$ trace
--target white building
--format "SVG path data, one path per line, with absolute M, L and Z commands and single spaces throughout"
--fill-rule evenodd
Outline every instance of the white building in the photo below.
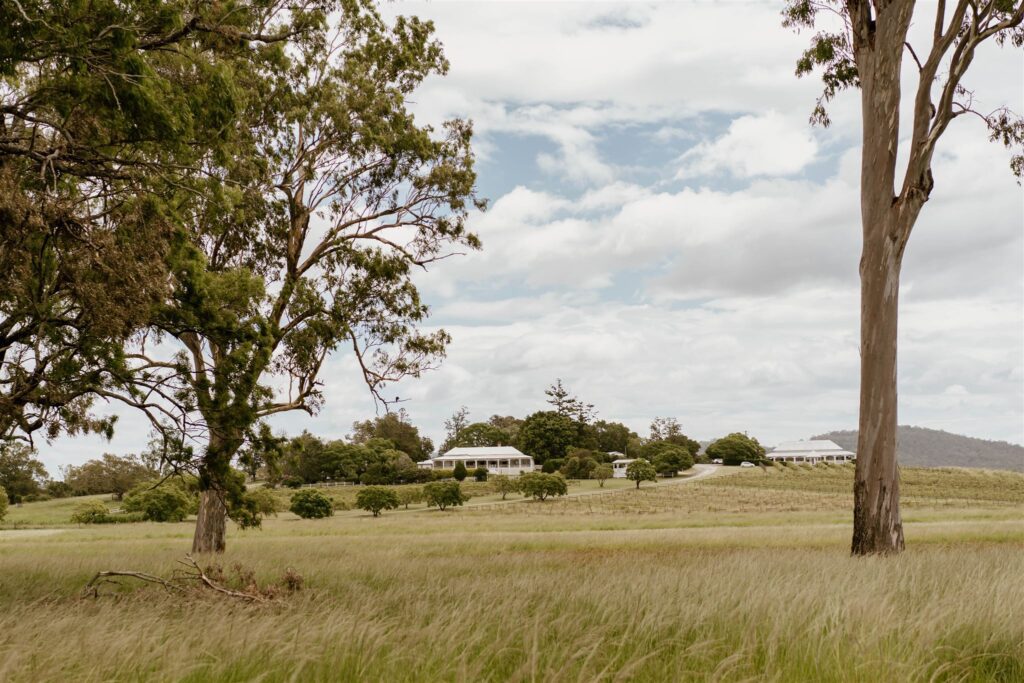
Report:
M 453 448 L 444 454 L 431 459 L 432 467 L 438 469 L 453 469 L 459 461 L 470 471 L 479 467 L 485 467 L 492 474 L 518 475 L 522 473 L 534 471 L 534 460 L 513 447 L 501 446 L 503 447 L 463 447 Z
M 612 463 L 613 473 L 613 478 L 626 478 L 626 470 L 629 464 L 635 461 L 635 459 L 623 458 L 614 460 Z
M 772 452 L 767 453 L 767 458 L 775 462 L 805 463 L 816 464 L 821 462 L 836 463 L 843 463 L 853 461 L 856 457 L 854 453 L 844 450 L 832 441 L 828 440 L 811 440 L 807 441 L 781 442 Z

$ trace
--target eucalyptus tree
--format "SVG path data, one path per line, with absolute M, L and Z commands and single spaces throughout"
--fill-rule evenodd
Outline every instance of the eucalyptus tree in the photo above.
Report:
M 290 410 L 318 411 L 323 401 L 321 372 L 329 353 L 347 349 L 372 395 L 385 406 L 384 386 L 403 377 L 417 375 L 441 361 L 449 338 L 446 332 L 419 329 L 429 313 L 413 281 L 414 272 L 479 242 L 464 223 L 476 201 L 470 123 L 460 120 L 446 121 L 439 130 L 417 124 L 407 107 L 407 98 L 427 75 L 445 73 L 448 65 L 430 23 L 401 17 L 389 26 L 368 0 L 339 3 L 321 22 L 290 41 L 286 64 L 251 79 L 247 111 L 237 130 L 241 141 L 221 172 L 204 175 L 187 238 L 176 245 L 173 261 L 174 291 L 157 313 L 153 338 L 136 354 L 134 403 L 161 422 L 158 406 L 175 416 L 174 430 L 200 445 L 190 465 L 198 471 L 202 491 L 193 548 L 197 552 L 222 551 L 228 514 L 245 523 L 248 518 L 240 478 L 233 475 L 231 463 L 264 418 Z
M 169 192 L 185 170 L 225 143 L 225 134 L 239 110 L 239 94 L 234 82 L 235 64 L 271 58 L 292 32 L 281 17 L 282 0 L 241 0 L 229 4 L 174 0 L 93 0 L 89 2 L 14 0 L 0 4 L 0 439 L 30 439 L 40 431 L 50 438 L 62 432 L 100 431 L 109 434 L 113 420 L 96 418 L 88 411 L 96 389 L 123 385 L 126 375 L 123 341 L 147 322 L 151 308 L 167 291 L 166 254 L 179 221 Z M 303 16 L 292 2 L 287 19 Z
M 842 90 L 853 87 L 860 89 L 862 125 L 861 208 L 863 247 L 860 265 L 861 289 L 861 375 L 852 553 L 861 554 L 900 552 L 904 546 L 896 452 L 897 400 L 897 315 L 901 262 L 912 230 L 935 185 L 931 166 L 939 141 L 953 121 L 964 116 L 979 117 L 987 127 L 991 138 L 1014 150 L 1010 167 L 1020 177 L 1024 171 L 1024 120 L 1005 107 L 980 112 L 964 79 L 980 46 L 988 41 L 1018 49 L 1024 46 L 1024 0 L 945 0 L 919 7 L 915 0 L 789 0 L 783 15 L 787 27 L 819 29 L 797 65 L 797 76 L 821 68 L 825 87 L 812 116 L 812 123 L 830 124 L 825 105 Z M 905 166 L 897 163 L 901 145 L 901 107 L 905 104 L 901 86 L 908 81 L 913 87 L 908 99 L 909 133 L 904 148 Z M 911 39 L 910 28 L 913 22 L 928 28 L 921 40 Z M 905 81 L 903 71 L 905 63 L 915 73 Z

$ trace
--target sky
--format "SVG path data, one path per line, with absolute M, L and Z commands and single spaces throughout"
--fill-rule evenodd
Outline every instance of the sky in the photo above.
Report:
M 484 250 L 441 261 L 415 280 L 432 312 L 430 328 L 443 327 L 454 337 L 442 368 L 390 387 L 421 431 L 441 443 L 444 420 L 463 405 L 474 420 L 546 410 L 544 389 L 558 378 L 597 410 L 599 419 L 623 421 L 644 436 L 654 416 L 676 416 L 687 435 L 704 440 L 743 430 L 769 445 L 857 425 L 859 371 L 859 96 L 843 93 L 830 105 L 831 128 L 813 128 L 807 121 L 821 86 L 818 76 L 796 79 L 793 64 L 810 38 L 781 27 L 778 3 L 601 3 L 386 2 L 384 16 L 414 15 L 433 20 L 452 67 L 445 77 L 430 77 L 409 104 L 420 121 L 436 125 L 451 117 L 474 121 L 479 194 L 490 201 L 488 210 L 470 217 Z M 940 143 L 934 165 L 935 188 L 912 234 L 903 267 L 899 349 L 900 423 L 1024 444 L 1024 194 L 1009 170 L 1009 152 L 989 141 L 982 122 L 965 117 L 955 121 Z M 291 435 L 306 429 L 327 438 L 340 438 L 376 410 L 351 355 L 339 352 L 324 367 L 326 404 L 315 418 L 297 412 L 275 418 L 273 428 Z M 1024 63 L 1020 52 L 988 46 L 980 51 L 966 80 L 978 108 L 1024 110 Z M 139 452 L 146 444 L 147 424 L 123 410 L 112 442 L 84 436 L 40 445 L 40 456 L 50 469 L 109 453 Z M 920 41 L 930 21 L 923 19 L 910 36 Z

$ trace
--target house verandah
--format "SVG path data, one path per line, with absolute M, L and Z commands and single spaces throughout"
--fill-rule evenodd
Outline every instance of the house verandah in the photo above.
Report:
M 428 469 L 452 469 L 460 462 L 470 471 L 482 467 L 487 469 L 489 473 L 494 474 L 517 475 L 526 472 L 532 472 L 535 468 L 533 458 L 524 454 L 512 447 L 460 447 L 454 448 L 443 454 L 418 463 L 421 468 Z

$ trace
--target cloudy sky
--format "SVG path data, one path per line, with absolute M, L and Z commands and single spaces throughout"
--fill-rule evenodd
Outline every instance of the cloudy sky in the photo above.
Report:
M 455 338 L 442 369 L 393 387 L 419 428 L 439 442 L 444 419 L 463 404 L 477 420 L 495 413 L 521 415 L 545 408 L 543 389 L 559 377 L 580 397 L 596 405 L 600 418 L 623 421 L 643 434 L 654 416 L 676 416 L 690 435 L 704 439 L 743 429 L 767 444 L 856 425 L 858 378 L 858 96 L 849 92 L 833 104 L 831 129 L 811 129 L 807 120 L 820 86 L 817 78 L 795 79 L 794 61 L 809 39 L 781 28 L 778 4 L 389 2 L 383 12 L 432 18 L 452 64 L 449 76 L 428 81 L 415 97 L 414 111 L 426 123 L 465 116 L 475 121 L 480 192 L 492 205 L 471 221 L 484 243 L 483 251 L 443 262 L 417 279 L 437 324 Z M 1024 444 L 1024 195 L 1009 171 L 1007 151 L 989 142 L 981 122 L 960 119 L 943 138 L 935 164 L 936 188 L 912 235 L 903 271 L 900 352 L 900 422 Z M 318 416 L 284 415 L 273 424 L 278 430 L 340 437 L 375 411 L 351 357 L 333 357 L 325 373 L 327 404 Z M 992 47 L 978 55 L 968 80 L 979 108 L 1024 108 L 1024 64 L 1019 53 Z M 148 428 L 139 418 L 126 414 L 112 443 L 82 437 L 41 447 L 48 466 L 142 448 Z

